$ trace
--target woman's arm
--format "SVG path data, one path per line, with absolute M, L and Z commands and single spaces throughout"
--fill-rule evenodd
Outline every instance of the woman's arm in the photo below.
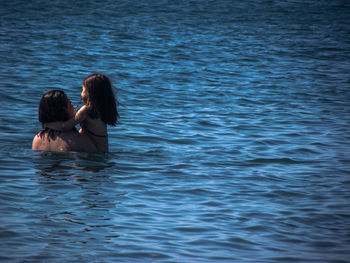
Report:
M 84 121 L 88 115 L 88 111 L 85 105 L 82 107 L 81 107 L 75 115 L 74 118 L 72 118 L 67 121 L 59 121 L 55 122 L 45 123 L 44 126 L 45 127 L 55 130 L 62 131 L 66 131 L 70 130 L 75 127 L 75 125 L 80 123 Z
M 75 125 L 75 118 L 72 118 L 67 121 L 61 121 L 46 123 L 44 124 L 44 128 L 48 128 L 59 131 L 67 131 L 73 129 Z

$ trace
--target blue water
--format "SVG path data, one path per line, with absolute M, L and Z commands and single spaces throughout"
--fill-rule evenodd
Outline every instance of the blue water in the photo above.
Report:
M 17 1 L 2 0 L 0 11 L 0 262 L 350 262 L 350 2 L 345 0 L 327 1 L 278 0 L 156 1 L 111 1 Z M 31 141 L 40 128 L 37 118 L 38 103 L 43 93 L 54 88 L 64 89 L 74 103 L 79 103 L 82 79 L 95 71 L 108 73 L 116 88 L 121 118 L 118 126 L 109 128 L 110 150 L 108 154 L 69 153 L 65 154 L 32 152 Z

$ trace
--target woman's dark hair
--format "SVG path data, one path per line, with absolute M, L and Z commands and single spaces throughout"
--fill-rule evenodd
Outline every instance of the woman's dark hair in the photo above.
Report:
M 66 95 L 63 91 L 59 90 L 53 90 L 44 94 L 41 99 L 39 106 L 39 120 L 42 124 L 57 121 L 65 121 L 69 120 L 71 116 L 69 114 L 67 106 L 69 101 L 68 97 Z
M 119 116 L 117 109 L 117 105 L 115 97 L 111 83 L 108 77 L 101 73 L 95 73 L 90 75 L 84 79 L 83 84 L 87 92 L 87 100 L 85 103 L 89 109 L 89 116 L 92 118 L 100 118 L 107 124 L 114 126 L 117 124 L 117 120 Z

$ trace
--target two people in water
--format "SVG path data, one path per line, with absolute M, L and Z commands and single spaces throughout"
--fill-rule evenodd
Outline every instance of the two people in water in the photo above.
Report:
M 100 153 L 104 152 L 108 152 L 108 140 L 107 125 L 116 126 L 119 115 L 117 109 L 117 105 L 111 82 L 106 75 L 100 73 L 96 73 L 88 76 L 83 82 L 81 96 L 84 105 L 75 113 L 72 103 L 63 91 L 59 90 L 53 90 L 45 93 L 41 99 L 39 106 L 39 119 L 43 129 L 34 137 L 32 145 L 33 150 L 45 151 L 66 152 L 73 151 L 96 152 Z M 79 131 L 74 127 L 78 124 L 82 127 Z

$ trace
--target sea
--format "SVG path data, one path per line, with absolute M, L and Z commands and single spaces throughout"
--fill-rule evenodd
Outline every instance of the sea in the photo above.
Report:
M 0 19 L 0 262 L 166 262 L 275 262 L 350 262 L 350 0 L 121 0 L 1 0 Z M 79 103 L 83 78 L 94 72 L 104 72 L 112 81 L 118 102 L 119 124 L 108 128 L 110 152 L 103 154 L 38 152 L 31 150 L 32 140 L 41 128 L 38 118 L 38 105 L 42 95 L 52 89 L 64 90 L 75 106 Z

